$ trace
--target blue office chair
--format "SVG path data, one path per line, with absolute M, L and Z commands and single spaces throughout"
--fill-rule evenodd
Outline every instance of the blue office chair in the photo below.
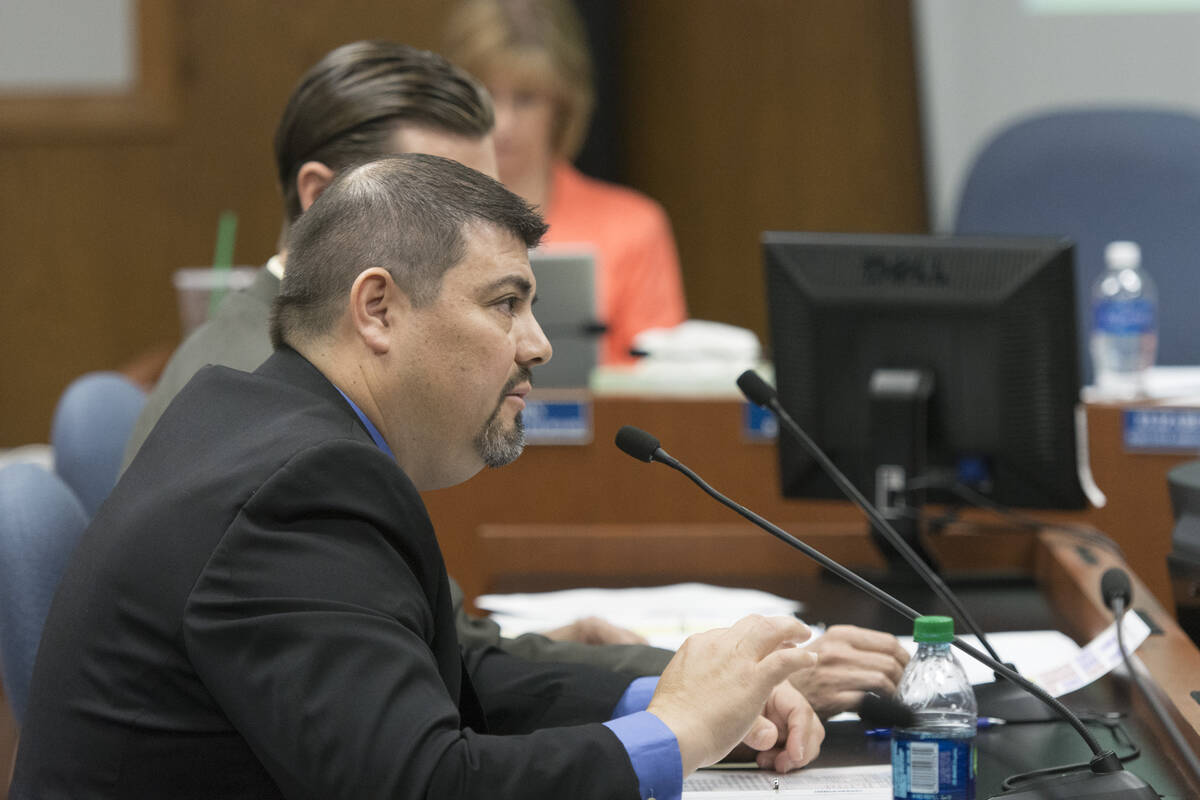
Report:
M 51 437 L 55 461 L 55 470 L 76 494 L 90 519 L 116 483 L 125 447 L 137 418 L 146 400 L 145 391 L 117 372 L 92 372 L 77 378 L 64 392 L 57 405 L 52 422 Z
M 70 554 L 87 524 L 88 517 L 75 494 L 59 476 L 41 466 L 30 463 L 14 463 L 0 469 L 0 675 L 18 724 L 23 720 L 37 647 L 50 604 Z
M 1157 110 L 1112 108 L 1063 110 L 1027 118 L 998 133 L 977 155 L 960 195 L 954 231 L 960 234 L 1018 234 L 1067 236 L 1076 242 L 1076 286 L 1081 362 L 1086 379 L 1093 373 L 1086 343 L 1090 327 L 1090 287 L 1103 268 L 1103 249 L 1110 240 L 1127 239 L 1141 244 L 1143 264 L 1159 287 L 1159 364 L 1200 364 L 1200 328 L 1195 324 L 1197 303 L 1200 298 L 1200 118 L 1184 113 Z

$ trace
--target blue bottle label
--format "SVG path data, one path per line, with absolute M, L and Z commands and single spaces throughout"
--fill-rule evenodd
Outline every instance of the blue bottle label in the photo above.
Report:
M 1155 308 L 1152 302 L 1142 297 L 1124 300 L 1108 300 L 1097 303 L 1094 309 L 1094 329 L 1105 334 L 1116 335 L 1137 335 L 1153 332 L 1155 321 Z
M 891 747 L 893 771 L 893 793 L 895 800 L 975 800 L 976 756 L 975 738 L 937 738 L 917 732 L 898 732 L 893 735 Z

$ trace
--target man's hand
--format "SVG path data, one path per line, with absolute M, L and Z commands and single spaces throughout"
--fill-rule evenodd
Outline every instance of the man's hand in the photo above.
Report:
M 826 732 L 818 716 L 805 697 L 786 679 L 776 686 L 768 700 L 764 712 L 742 743 L 760 751 L 755 759 L 760 768 L 784 772 L 804 766 L 817 757 Z M 763 725 L 764 718 L 770 725 Z
M 743 739 L 752 748 L 770 753 L 769 759 L 793 768 L 807 762 L 816 755 L 823 732 L 807 703 L 789 688 L 777 686 L 795 672 L 811 668 L 818 658 L 814 653 L 792 646 L 809 638 L 809 628 L 793 618 L 750 616 L 729 627 L 689 637 L 665 669 L 647 710 L 659 717 L 676 735 L 685 776 L 700 767 L 715 763 Z
M 646 639 L 633 631 L 614 625 L 599 617 L 592 616 L 577 620 L 570 624 L 559 628 L 544 632 L 544 636 L 553 640 L 577 642 L 589 644 L 648 644 Z
M 805 696 L 815 711 L 824 719 L 840 712 L 857 708 L 865 692 L 871 690 L 884 694 L 893 694 L 910 656 L 893 635 L 848 625 L 831 626 L 824 634 L 804 648 L 820 655 L 815 665 L 791 675 L 791 681 Z

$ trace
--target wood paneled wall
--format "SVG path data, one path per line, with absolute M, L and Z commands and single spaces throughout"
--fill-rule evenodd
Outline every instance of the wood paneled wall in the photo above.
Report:
M 625 35 L 627 102 L 623 117 L 628 128 L 627 179 L 662 202 L 671 216 L 680 249 L 691 316 L 749 327 L 765 337 L 765 308 L 759 237 L 764 230 L 923 232 L 927 228 L 909 3 L 884 0 L 642 0 L 627 4 Z
M 436 49 L 445 8 L 443 0 L 144 0 L 169 8 L 175 100 L 173 125 L 143 134 L 63 135 L 23 141 L 0 141 L 0 342 L 0 448 L 47 440 L 53 403 L 70 380 L 85 371 L 117 367 L 157 346 L 172 346 L 179 336 L 171 271 L 211 261 L 218 214 L 228 208 L 240 215 L 236 261 L 259 264 L 274 251 L 281 212 L 269 154 L 272 130 L 288 93 L 301 72 L 334 46 L 357 38 L 390 38 Z M 757 237 L 766 228 L 904 231 L 925 229 L 908 4 L 890 0 L 625 0 L 620 12 L 624 34 L 623 148 L 628 182 L 658 198 L 673 217 L 693 316 L 765 329 Z

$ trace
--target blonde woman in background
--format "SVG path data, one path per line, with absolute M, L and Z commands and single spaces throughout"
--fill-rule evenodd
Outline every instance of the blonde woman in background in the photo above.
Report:
M 465 0 L 456 7 L 448 24 L 444 55 L 482 80 L 492 95 L 496 114 L 495 138 L 500 179 L 508 188 L 540 208 L 550 228 L 545 245 L 586 244 L 596 254 L 600 315 L 608 326 L 601 353 L 602 364 L 630 363 L 633 336 L 646 328 L 675 326 L 686 318 L 686 307 L 676 247 L 668 218 L 660 205 L 639 192 L 582 175 L 570 162 L 583 144 L 594 103 L 591 62 L 581 21 L 568 0 Z

